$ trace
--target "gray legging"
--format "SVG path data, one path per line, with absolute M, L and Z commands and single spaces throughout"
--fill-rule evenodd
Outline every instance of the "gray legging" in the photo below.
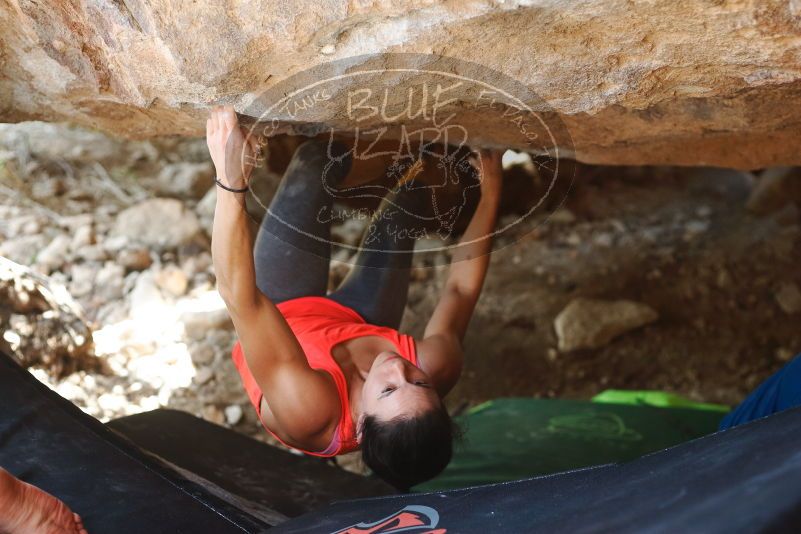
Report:
M 256 240 L 254 255 L 257 286 L 274 304 L 304 296 L 324 296 L 353 309 L 369 323 L 398 329 L 407 300 L 411 262 L 415 239 L 397 230 L 420 223 L 411 214 L 410 208 L 424 200 L 424 189 L 401 186 L 384 198 L 374 216 L 375 224 L 366 232 L 350 273 L 335 291 L 326 296 L 331 251 L 330 236 L 330 217 L 317 217 L 321 213 L 330 213 L 335 199 L 329 188 L 335 186 L 350 171 L 351 157 L 342 144 L 311 140 L 305 142 L 297 149 L 263 220 Z

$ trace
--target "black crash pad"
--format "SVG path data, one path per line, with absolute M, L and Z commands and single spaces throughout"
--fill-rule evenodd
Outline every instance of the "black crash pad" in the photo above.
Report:
M 150 455 L 88 416 L 35 380 L 6 356 L 0 354 L 0 464 L 14 474 L 58 496 L 83 516 L 91 533 L 258 532 L 268 528 L 277 533 L 368 533 L 444 534 L 448 533 L 525 532 L 691 532 L 714 533 L 747 532 L 800 532 L 801 528 L 801 409 L 792 410 L 620 464 L 614 464 L 514 482 L 443 492 L 340 501 L 286 522 L 264 520 L 267 511 L 279 519 L 283 515 L 266 507 L 254 516 L 237 507 L 235 499 L 225 499 L 226 491 L 189 472 Z
M 668 533 L 801 532 L 801 409 L 794 409 L 645 456 L 624 464 L 614 464 L 525 480 L 451 491 L 335 503 L 314 513 L 283 523 L 273 530 L 278 533 L 388 533 L 402 531 L 406 534 L 519 533 L 596 533 L 660 532 Z
M 81 515 L 88 532 L 123 534 L 212 532 L 221 534 L 264 531 L 271 524 L 242 511 L 216 496 L 201 485 L 180 475 L 113 432 L 43 385 L 4 354 L 0 354 L 0 465 L 19 478 L 35 485 L 60 498 Z M 274 511 L 275 517 L 282 521 L 282 516 Z
M 337 500 L 387 495 L 395 493 L 392 487 L 378 479 L 369 479 L 340 469 L 319 458 L 295 455 L 176 410 L 160 409 L 153 411 L 122 418 L 109 422 L 107 426 L 124 435 L 137 445 L 179 467 L 186 470 L 251 503 L 267 503 L 270 508 L 288 517 L 301 515 Z

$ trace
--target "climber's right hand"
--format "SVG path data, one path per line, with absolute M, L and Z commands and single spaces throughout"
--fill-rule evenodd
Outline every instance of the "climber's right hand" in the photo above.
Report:
M 210 112 L 206 125 L 207 146 L 211 157 L 216 169 L 218 179 L 227 186 L 234 188 L 241 188 L 247 186 L 252 170 L 260 154 L 261 148 L 258 137 L 240 127 L 237 116 L 232 106 L 215 106 Z

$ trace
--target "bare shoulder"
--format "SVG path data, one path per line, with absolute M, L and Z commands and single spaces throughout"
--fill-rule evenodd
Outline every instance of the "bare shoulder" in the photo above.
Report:
M 290 367 L 276 370 L 270 385 L 263 391 L 262 412 L 262 421 L 274 432 L 290 444 L 309 450 L 320 450 L 327 446 L 339 421 L 341 413 L 341 403 L 333 379 L 324 371 L 314 370 L 310 373 L 305 373 L 299 378 Z
M 443 396 L 452 389 L 461 374 L 463 362 L 463 350 L 458 338 L 454 335 L 436 334 L 415 341 L 419 366 L 426 374 L 430 376 L 439 394 Z

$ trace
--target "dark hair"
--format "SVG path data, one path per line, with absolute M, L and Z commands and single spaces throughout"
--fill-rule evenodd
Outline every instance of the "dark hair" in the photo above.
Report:
M 363 421 L 361 447 L 363 462 L 377 475 L 401 491 L 407 491 L 413 486 L 432 478 L 441 472 L 451 460 L 454 439 L 460 432 L 443 405 L 413 417 L 403 416 L 387 421 L 380 421 L 374 416 L 366 416 Z

